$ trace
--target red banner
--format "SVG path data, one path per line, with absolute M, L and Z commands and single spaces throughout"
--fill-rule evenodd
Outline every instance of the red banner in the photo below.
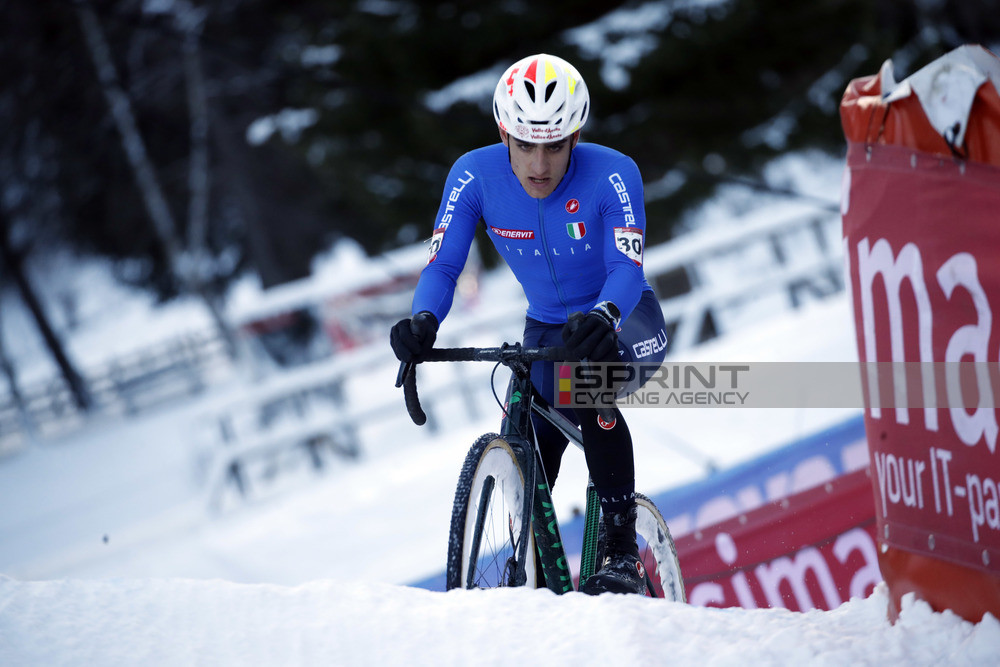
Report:
M 907 369 L 885 373 L 871 363 L 862 377 L 868 403 L 865 419 L 872 467 L 880 566 L 890 589 L 890 618 L 895 616 L 901 596 L 913 591 L 936 609 L 951 609 L 968 620 L 978 621 L 985 612 L 1000 613 L 1000 470 L 997 451 L 1000 387 L 1000 327 L 993 324 L 1000 301 L 1000 267 L 996 261 L 1000 240 L 1000 99 L 995 84 L 1000 78 L 1000 60 L 981 47 L 963 46 L 926 66 L 902 82 L 895 83 L 889 61 L 877 75 L 852 81 L 841 102 L 841 116 L 849 147 L 842 210 L 859 354 L 867 362 L 910 362 Z
M 884 545 L 992 575 L 974 585 L 1000 592 L 1000 472 L 997 411 L 997 363 L 1000 359 L 1000 326 L 994 326 L 994 313 L 1000 314 L 1000 267 L 996 260 L 1000 239 L 1000 168 L 916 152 L 904 147 L 851 143 L 848 152 L 843 222 L 860 360 L 874 362 L 988 362 L 971 366 L 973 377 L 934 372 L 942 364 L 920 363 L 925 372 L 901 378 L 878 373 L 873 363 L 863 381 L 869 406 L 865 417 L 870 449 L 879 538 Z M 935 585 L 909 582 L 892 592 L 894 600 L 914 589 L 938 608 L 957 608 L 955 599 L 966 597 L 940 569 L 930 579 L 940 581 L 943 597 L 930 592 Z M 888 556 L 883 556 L 883 571 L 892 588 Z M 973 621 L 982 616 L 978 607 L 962 614 Z
M 972 163 L 960 163 L 900 147 L 851 144 L 848 156 L 849 180 L 844 225 L 852 281 L 859 351 L 862 361 L 997 362 L 1000 351 L 1000 326 L 993 326 L 994 312 L 1000 313 L 1000 271 L 996 259 L 1000 241 L 1000 168 Z M 983 376 L 971 384 L 980 397 L 979 408 L 967 410 L 969 382 L 934 373 L 932 364 L 923 365 L 932 372 L 900 382 L 899 378 L 867 376 L 865 380 L 870 406 L 866 416 L 881 537 L 889 544 L 992 573 L 1000 573 L 1000 456 L 996 454 L 998 433 L 994 379 L 987 364 L 977 367 Z M 916 409 L 875 407 L 896 402 L 900 391 L 923 393 L 909 404 L 938 405 Z
M 782 607 L 794 610 L 833 609 L 853 597 L 867 597 L 881 580 L 874 537 L 875 519 L 868 470 L 860 470 L 837 478 L 825 484 L 764 506 L 706 529 L 699 530 L 676 540 L 688 601 L 699 606 L 758 608 L 762 607 Z

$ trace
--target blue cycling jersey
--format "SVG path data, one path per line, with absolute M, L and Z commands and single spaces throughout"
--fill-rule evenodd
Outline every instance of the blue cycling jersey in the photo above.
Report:
M 448 176 L 431 243 L 429 264 L 422 271 L 413 300 L 413 312 L 430 311 L 441 323 L 451 307 L 457 278 L 464 267 L 477 224 L 482 220 L 491 239 L 519 281 L 528 300 L 527 316 L 545 323 L 562 323 L 575 311 L 588 312 L 597 302 L 611 301 L 620 309 L 623 321 L 633 311 L 643 291 L 651 289 L 642 271 L 645 224 L 642 183 L 636 163 L 620 152 L 599 145 L 580 143 L 573 149 L 567 172 L 553 193 L 542 199 L 529 197 L 512 171 L 507 147 L 500 143 L 469 152 L 457 160 Z

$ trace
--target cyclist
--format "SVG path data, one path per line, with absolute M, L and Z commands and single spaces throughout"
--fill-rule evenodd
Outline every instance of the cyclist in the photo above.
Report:
M 501 142 L 469 152 L 457 160 L 448 176 L 432 237 L 429 262 L 422 272 L 412 301 L 412 316 L 393 325 L 390 335 L 391 346 L 400 361 L 416 361 L 433 346 L 438 327 L 450 309 L 458 275 L 464 267 L 476 227 L 483 220 L 489 236 L 521 284 L 528 301 L 523 343 L 527 347 L 564 345 L 575 359 L 595 362 L 660 363 L 665 353 L 666 336 L 662 312 L 642 269 L 645 222 L 642 181 L 636 164 L 622 153 L 596 144 L 580 143 L 580 131 L 588 118 L 590 103 L 587 87 L 577 70 L 562 58 L 540 53 L 518 61 L 503 74 L 493 95 L 493 111 Z M 595 407 L 580 407 L 566 413 L 581 427 L 588 468 L 601 502 L 607 539 L 604 561 L 599 572 L 585 583 L 583 592 L 644 592 L 644 573 L 636 545 L 633 448 L 629 429 L 617 408 L 609 422 L 599 416 Z M 535 419 L 543 469 L 553 485 L 568 441 L 543 419 Z M 532 384 L 555 406 L 555 364 L 538 362 L 531 369 Z

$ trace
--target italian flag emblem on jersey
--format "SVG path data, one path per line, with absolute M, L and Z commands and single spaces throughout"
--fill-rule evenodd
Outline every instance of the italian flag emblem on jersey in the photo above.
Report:
M 574 239 L 580 239 L 584 237 L 586 232 L 585 222 L 574 222 L 572 223 L 567 223 L 567 232 L 570 237 Z

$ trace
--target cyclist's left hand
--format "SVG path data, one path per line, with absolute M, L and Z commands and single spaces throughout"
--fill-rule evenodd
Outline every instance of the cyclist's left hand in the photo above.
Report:
M 617 361 L 617 336 L 613 323 L 606 314 L 599 310 L 595 309 L 584 315 L 578 312 L 572 314 L 562 331 L 562 337 L 566 347 L 574 360 L 605 361 Z

